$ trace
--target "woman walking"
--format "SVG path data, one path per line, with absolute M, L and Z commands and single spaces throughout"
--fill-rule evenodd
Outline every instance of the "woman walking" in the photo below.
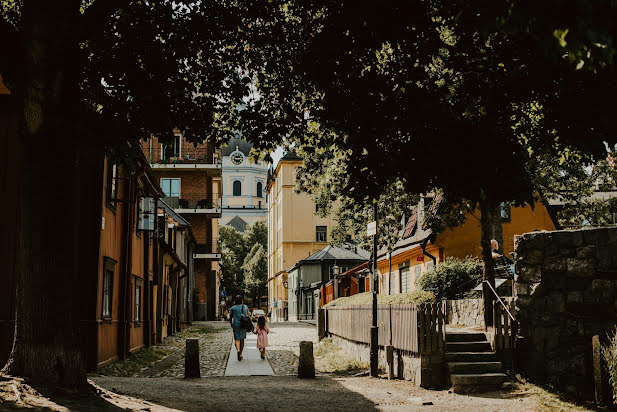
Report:
M 230 310 L 229 315 L 230 321 L 233 331 L 238 361 L 242 360 L 242 352 L 244 348 L 244 341 L 246 338 L 247 331 L 242 326 L 241 320 L 243 316 L 250 319 L 247 306 L 243 304 L 243 300 L 241 296 L 237 295 L 234 300 L 234 306 Z

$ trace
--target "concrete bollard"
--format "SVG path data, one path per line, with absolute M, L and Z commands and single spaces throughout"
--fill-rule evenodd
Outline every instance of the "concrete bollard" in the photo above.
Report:
M 319 309 L 318 310 L 318 320 L 317 324 L 318 328 L 318 341 L 320 341 L 325 338 L 326 333 L 325 332 L 325 309 L 321 308 Z
M 394 349 L 392 345 L 386 345 L 385 350 L 386 348 L 386 357 L 388 368 L 388 378 L 389 380 L 394 379 Z
M 196 378 L 200 377 L 199 343 L 198 339 L 186 339 L 185 366 L 185 371 L 184 378 Z
M 300 350 L 298 370 L 298 378 L 315 378 L 315 368 L 313 352 L 313 342 L 309 341 L 301 341 L 299 345 L 300 345 Z

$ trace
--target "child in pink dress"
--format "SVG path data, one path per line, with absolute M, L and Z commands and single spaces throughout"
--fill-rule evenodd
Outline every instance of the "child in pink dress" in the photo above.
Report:
M 265 359 L 266 348 L 268 345 L 268 338 L 269 328 L 267 324 L 264 316 L 260 316 L 257 321 L 257 326 L 254 332 L 258 335 L 257 338 L 257 342 L 256 346 L 259 350 L 261 354 L 261 359 Z

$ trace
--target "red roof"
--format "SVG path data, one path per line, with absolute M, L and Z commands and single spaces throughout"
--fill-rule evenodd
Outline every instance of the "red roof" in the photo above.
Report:
M 416 226 L 418 215 L 418 211 L 417 206 L 414 208 L 405 228 L 402 238 L 404 239 L 407 238 L 413 234 L 415 226 Z
M 368 267 L 368 261 L 360 265 L 349 270 L 345 272 L 340 275 L 341 277 L 346 276 L 344 277 L 350 276 L 355 273 L 363 269 L 369 268 Z

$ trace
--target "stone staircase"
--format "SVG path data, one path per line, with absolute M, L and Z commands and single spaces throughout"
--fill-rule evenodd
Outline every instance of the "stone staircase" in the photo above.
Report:
M 498 361 L 496 353 L 492 351 L 491 345 L 487 340 L 485 334 L 480 332 L 446 332 L 446 351 L 445 356 L 452 390 L 456 393 L 481 392 L 497 389 L 507 380 L 507 376 L 503 371 L 502 363 Z

